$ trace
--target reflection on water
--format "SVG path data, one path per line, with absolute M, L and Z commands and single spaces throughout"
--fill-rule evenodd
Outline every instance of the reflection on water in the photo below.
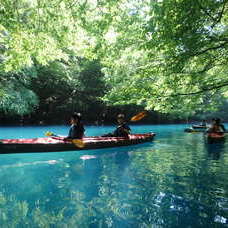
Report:
M 157 135 L 154 142 L 133 146 L 100 150 L 55 153 L 2 155 L 0 162 L 0 175 L 1 179 L 0 186 L 0 227 L 130 227 L 226 227 L 228 223 L 228 148 L 227 141 L 223 144 L 206 144 L 202 134 L 183 133 L 185 125 L 153 126 L 136 126 L 132 127 L 136 132 L 155 131 Z M 92 127 L 88 128 L 89 134 L 99 134 L 101 129 Z M 32 135 L 34 130 L 29 132 L 25 129 L 25 134 Z
M 21 162 L 9 165 L 2 165 L 1 164 L 0 169 L 6 169 L 18 167 L 31 166 L 43 164 L 53 164 L 53 165 L 59 162 L 60 161 L 54 160 L 50 160 L 46 161 L 37 161 L 31 162 L 19 163 Z
M 215 160 L 221 159 L 220 158 L 222 153 L 223 154 L 225 152 L 226 148 L 224 141 L 223 142 L 213 143 L 214 144 L 205 143 L 205 148 L 207 149 L 208 155 L 211 158 Z

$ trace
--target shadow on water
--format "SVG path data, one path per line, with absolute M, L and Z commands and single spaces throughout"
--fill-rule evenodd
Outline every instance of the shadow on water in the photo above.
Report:
M 128 151 L 126 152 L 117 152 L 115 155 L 115 162 L 119 168 L 120 170 L 124 171 L 125 168 L 129 166 L 129 164 L 130 160 L 129 162 L 130 154 L 132 152 L 128 152 Z

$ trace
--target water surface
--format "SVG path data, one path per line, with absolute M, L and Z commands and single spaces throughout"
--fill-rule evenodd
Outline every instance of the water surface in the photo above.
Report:
M 185 125 L 140 125 L 131 127 L 134 133 L 154 132 L 158 134 L 152 142 L 133 146 L 96 150 L 46 153 L 12 154 L 0 155 L 0 227 L 120 227 L 228 227 L 228 142 L 208 145 L 205 141 L 202 133 L 184 133 Z M 20 138 L 43 137 L 45 131 L 53 131 L 61 135 L 66 135 L 68 131 L 68 126 L 48 126 L 43 127 L 0 127 L 0 138 Z M 85 131 L 88 136 L 104 134 L 111 131 L 114 127 L 98 127 L 88 126 Z

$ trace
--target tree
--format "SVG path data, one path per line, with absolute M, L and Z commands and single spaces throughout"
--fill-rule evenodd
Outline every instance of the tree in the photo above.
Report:
M 6 0 L 0 0 L 0 93 L 1 99 L 0 110 L 9 111 L 13 113 L 24 114 L 31 112 L 38 103 L 39 99 L 29 85 L 34 78 L 40 76 L 33 73 L 34 66 L 39 65 L 46 66 L 50 64 L 50 69 L 56 60 L 66 62 L 70 62 L 71 53 L 79 57 L 84 58 L 88 57 L 94 59 L 93 49 L 97 48 L 95 39 L 100 37 L 97 29 L 97 36 L 93 37 L 92 35 L 95 28 L 92 23 L 94 21 L 99 21 L 99 16 L 100 8 L 94 10 L 96 7 L 93 2 L 68 0 L 59 1 L 55 0 L 48 1 L 44 0 L 31 0 L 33 1 L 23 0 L 14 1 Z M 103 7 L 110 4 L 115 1 L 99 1 L 98 6 Z M 71 83 L 70 78 L 65 84 Z M 72 72 L 75 70 L 71 68 Z M 34 71 L 36 72 L 36 66 Z
M 39 103 L 34 114 L 38 120 L 43 121 L 47 120 L 49 123 L 53 122 L 61 122 L 65 123 L 66 117 L 69 117 L 74 111 L 86 113 L 92 119 L 96 118 L 94 110 L 100 106 L 102 108 L 102 101 L 98 98 L 104 95 L 105 87 L 103 80 L 103 76 L 99 62 L 79 58 L 72 56 L 70 61 L 66 63 L 58 61 L 53 62 L 47 66 L 36 65 L 37 73 L 37 77 L 32 80 L 31 84 L 31 88 L 39 98 Z
M 30 89 L 29 89 L 31 85 L 30 84 L 31 78 L 35 77 L 34 76 L 34 68 L 29 68 L 31 69 L 25 69 L 19 72 L 4 73 L 0 73 L 0 107 L 7 115 L 12 113 L 17 114 L 27 114 L 33 111 L 36 106 L 38 102 L 38 98 L 34 92 Z
M 25 69 L 33 68 L 36 63 L 45 66 L 57 60 L 65 62 L 70 61 L 70 52 L 83 59 L 97 60 L 102 64 L 106 82 L 109 91 L 103 99 L 111 104 L 138 104 L 158 111 L 177 114 L 190 113 L 206 108 L 215 109 L 221 97 L 228 97 L 227 88 L 228 84 L 227 77 L 227 19 L 227 0 L 153 0 L 121 0 L 95 1 L 53 0 L 49 1 L 43 0 L 35 1 L 19 0 L 15 2 L 8 0 L 1 0 L 0 17 L 0 71 L 4 81 L 7 74 L 18 75 L 29 83 L 31 77 L 24 77 L 22 73 Z M 2 96 L 7 94 L 0 82 Z
M 121 26 L 111 25 L 119 29 L 118 38 L 124 42 L 123 46 L 115 57 L 115 62 L 111 57 L 108 62 L 110 67 L 107 70 L 106 75 L 110 81 L 110 84 L 115 85 L 110 91 L 105 98 L 113 103 L 138 103 L 143 104 L 149 109 L 153 109 L 164 112 L 183 113 L 183 111 L 201 110 L 207 108 L 215 108 L 221 97 L 227 97 L 227 88 L 228 84 L 227 75 L 228 42 L 227 37 L 227 21 L 228 17 L 227 12 L 228 9 L 226 0 L 222 1 L 211 0 L 205 1 L 168 0 L 166 1 L 144 1 L 140 8 L 139 1 L 135 1 L 138 7 L 126 8 L 124 13 L 121 18 L 125 26 Z M 120 45 L 117 41 L 113 46 L 112 51 Z M 131 36 L 128 36 L 132 30 Z M 121 71 L 125 73 L 120 74 Z

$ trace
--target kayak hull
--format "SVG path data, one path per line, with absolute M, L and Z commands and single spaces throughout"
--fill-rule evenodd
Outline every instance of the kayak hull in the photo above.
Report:
M 206 128 L 197 128 L 195 129 L 191 128 L 188 128 L 184 129 L 185 132 L 192 133 L 205 132 L 206 130 Z
M 71 141 L 64 141 L 62 137 L 35 138 L 31 139 L 4 139 L 0 140 L 0 154 L 17 153 L 23 153 L 46 152 L 70 151 L 71 151 L 107 148 L 133 145 L 147 142 L 151 141 L 155 135 L 154 133 L 148 133 L 146 134 L 133 134 L 128 137 L 130 138 L 118 137 L 86 137 L 81 140 L 83 146 L 79 146 Z
M 207 133 L 206 138 L 207 136 L 207 142 L 211 144 L 212 143 L 221 143 L 225 142 L 225 133 L 219 132 L 217 133 Z
M 192 125 L 192 128 L 195 129 L 207 129 L 207 126 L 196 125 Z
M 205 128 L 199 129 L 201 128 L 196 129 L 190 128 L 186 128 L 185 127 L 184 132 L 191 133 L 195 133 L 206 132 L 207 130 L 207 128 L 203 129 Z M 227 129 L 224 133 L 228 133 Z

